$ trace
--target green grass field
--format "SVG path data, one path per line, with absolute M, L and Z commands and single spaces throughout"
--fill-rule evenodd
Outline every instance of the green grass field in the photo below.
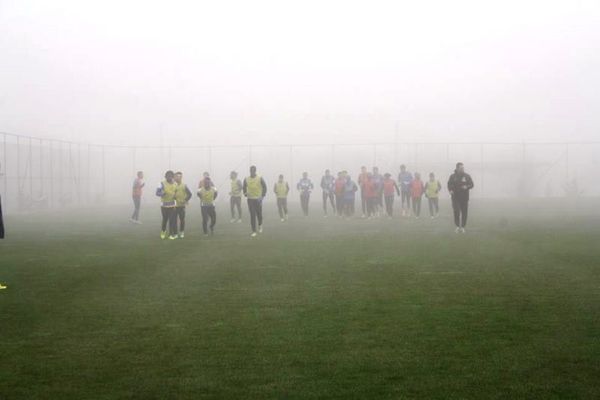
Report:
M 589 203 L 564 212 L 564 204 L 473 202 L 468 234 L 454 235 L 446 202 L 440 220 L 326 220 L 316 213 L 307 220 L 293 215 L 287 224 L 280 223 L 272 212 L 267 213 L 264 235 L 251 240 L 247 223 L 230 225 L 225 207 L 220 205 L 216 236 L 201 237 L 198 204 L 189 209 L 187 238 L 174 242 L 158 239 L 158 207 L 142 209 L 143 227 L 128 224 L 129 206 L 85 212 L 14 215 L 7 218 L 8 239 L 0 243 L 0 280 L 9 288 L 0 292 L 0 399 L 353 399 L 525 399 L 600 399 L 600 215 Z

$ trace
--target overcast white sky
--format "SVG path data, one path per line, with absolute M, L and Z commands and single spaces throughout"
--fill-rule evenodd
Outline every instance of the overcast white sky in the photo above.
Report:
M 280 143 L 393 141 L 397 130 L 399 141 L 509 141 L 600 140 L 600 1 L 305 1 L 162 1 L 54 1 L 0 0 L 0 131 L 105 143 L 158 144 L 161 124 L 167 139 L 187 143 L 240 143 L 276 141 Z

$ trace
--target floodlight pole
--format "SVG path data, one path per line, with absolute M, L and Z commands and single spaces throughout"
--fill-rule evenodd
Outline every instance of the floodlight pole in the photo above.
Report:
M 483 198 L 484 196 L 484 175 L 485 171 L 484 166 L 484 146 L 482 142 L 480 145 L 480 156 L 481 168 L 480 166 L 481 174 L 481 194 Z
M 34 201 L 33 200 L 33 180 L 32 159 L 32 139 L 30 136 L 29 141 L 29 146 L 28 150 L 29 154 L 28 161 L 29 179 L 30 193 L 30 202 Z
M 39 157 L 40 155 L 39 164 L 39 168 L 40 176 L 39 174 L 40 184 L 40 200 L 43 196 L 44 192 L 44 188 L 43 167 L 43 152 L 42 139 L 39 139 Z
M 335 169 L 335 145 L 332 145 L 331 148 L 331 167 L 330 167 L 333 172 Z
M 172 159 L 172 148 L 170 144 L 168 147 L 168 169 L 171 169 Z
M 102 199 L 104 199 L 105 201 L 106 189 L 106 177 L 105 158 L 105 147 L 103 144 L 101 147 L 101 152 L 102 158 L 101 163 L 102 161 Z
M 377 145 L 373 144 L 373 157 L 372 166 L 376 166 L 377 160 L 377 155 L 376 146 Z
M 88 142 L 87 147 L 87 171 L 86 176 L 87 174 L 86 183 L 86 204 L 90 205 L 90 195 L 91 181 L 90 177 L 91 153 L 90 145 Z
M 137 148 L 138 147 L 134 146 L 132 148 L 131 146 L 132 154 L 132 174 L 133 176 L 136 172 L 136 158 Z
M 5 202 L 5 206 L 6 208 L 8 197 L 8 186 L 7 165 L 7 136 L 5 132 L 3 135 L 3 162 L 4 166 L 3 179 L 4 186 Z
M 52 207 L 54 204 L 53 195 L 54 197 L 54 189 L 53 191 L 54 185 L 53 164 L 52 143 L 54 142 L 51 140 L 49 140 L 49 181 L 50 193 L 48 198 L 49 200 L 49 207 Z
M 17 136 L 17 180 L 16 178 L 17 186 L 17 206 L 19 207 L 20 196 L 21 190 L 20 167 L 20 137 Z
M 567 142 L 565 145 L 566 169 L 565 167 L 565 170 L 567 184 L 570 178 L 570 173 L 569 169 L 570 165 L 570 152 L 569 145 Z
M 293 162 L 293 146 L 290 145 L 289 148 L 289 153 L 290 173 L 290 182 L 292 182 L 292 184 L 290 188 L 290 191 L 292 191 L 294 187 L 294 183 L 293 185 L 294 180 L 293 175 L 294 175 Z
M 78 182 L 77 186 L 78 192 L 78 202 L 80 206 L 82 202 L 82 182 L 81 175 L 82 177 L 81 158 L 81 143 L 78 143 L 77 149 L 78 155 L 78 169 L 77 167 L 78 173 L 77 182 Z
M 63 142 L 59 141 L 58 144 L 59 145 L 58 152 L 58 177 L 59 191 L 58 196 L 59 194 L 59 206 L 63 205 L 62 199 L 63 201 L 63 153 L 62 149 L 63 145 Z

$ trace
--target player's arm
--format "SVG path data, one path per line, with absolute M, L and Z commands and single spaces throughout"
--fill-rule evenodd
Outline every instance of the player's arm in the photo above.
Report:
M 451 195 L 453 194 L 454 190 L 454 185 L 453 178 L 454 174 L 452 174 L 449 179 L 447 185 L 448 190 Z
M 470 175 L 467 175 L 467 189 L 469 189 L 469 190 L 474 188 L 474 183 Z
M 161 182 L 157 188 L 156 191 L 156 196 L 160 197 L 164 196 L 164 186 L 162 182 Z
M 245 197 L 247 197 L 247 183 L 246 179 L 244 179 L 242 187 L 242 190 Z
M 267 191 L 267 186 L 265 181 L 261 176 L 262 198 L 266 197 Z
M 187 185 L 185 185 L 185 189 L 186 195 L 185 201 L 187 204 L 192 197 L 192 193 Z

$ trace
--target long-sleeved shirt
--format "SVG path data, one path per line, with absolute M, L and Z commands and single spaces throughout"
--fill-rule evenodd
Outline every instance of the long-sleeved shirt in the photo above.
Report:
M 311 180 L 308 178 L 303 178 L 298 182 L 297 187 L 297 188 L 301 193 L 302 194 L 307 194 L 311 192 L 314 187 Z
M 355 182 L 351 180 L 347 180 L 344 186 L 344 190 L 343 193 L 344 199 L 348 200 L 352 200 L 355 198 L 355 194 L 358 189 L 358 187 Z
M 321 180 L 320 186 L 325 193 L 333 193 L 335 189 L 335 179 L 332 175 L 326 176 L 328 175 L 324 175 Z
M 373 174 L 371 179 L 374 185 L 375 189 L 376 192 L 380 193 L 383 188 L 383 176 L 380 174 Z
M 408 171 L 403 171 L 405 172 L 400 172 L 398 176 L 398 182 L 400 183 L 400 187 L 402 191 L 406 193 L 411 191 L 411 185 L 413 178 L 412 174 Z
M 449 177 L 448 184 L 448 189 L 452 197 L 456 197 L 468 200 L 469 198 L 469 192 L 474 186 L 473 180 L 469 174 L 464 173 L 460 173 L 456 171 Z

